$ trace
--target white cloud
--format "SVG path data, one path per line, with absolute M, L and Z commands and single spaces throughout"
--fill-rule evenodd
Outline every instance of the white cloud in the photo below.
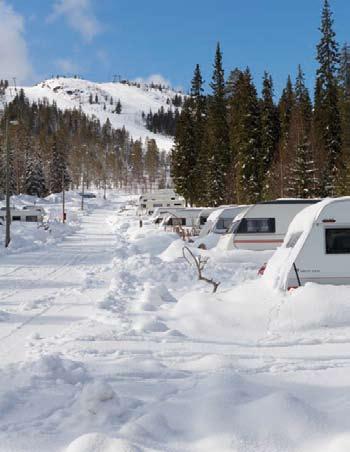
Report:
M 90 42 L 102 29 L 101 25 L 94 14 L 91 3 L 91 0 L 56 0 L 53 6 L 53 10 L 51 14 L 48 18 L 48 22 L 52 22 L 61 17 L 65 19 L 71 28 L 79 33 L 86 41 Z
M 134 80 L 139 83 L 151 84 L 152 83 L 159 85 L 166 86 L 171 86 L 171 84 L 169 80 L 164 77 L 160 74 L 153 74 L 145 78 L 141 77 L 138 77 L 138 78 Z
M 56 60 L 55 63 L 57 67 L 61 72 L 68 73 L 72 74 L 73 72 L 75 74 L 79 72 L 79 68 L 78 65 L 69 59 L 61 58 L 60 58 Z
M 0 0 L 0 78 L 7 79 L 11 82 L 13 77 L 16 77 L 18 82 L 32 81 L 33 75 L 33 68 L 30 61 L 27 44 L 24 37 L 24 21 L 23 17 L 14 11 L 12 7 L 8 5 L 5 1 Z

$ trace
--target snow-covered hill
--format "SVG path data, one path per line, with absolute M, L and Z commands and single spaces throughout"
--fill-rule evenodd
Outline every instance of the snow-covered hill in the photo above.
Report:
M 159 149 L 169 151 L 173 144 L 172 137 L 155 134 L 146 129 L 142 116 L 142 112 L 148 113 L 151 109 L 154 113 L 163 106 L 166 111 L 169 107 L 169 101 L 178 93 L 170 89 L 161 90 L 145 85 L 131 85 L 124 83 L 100 83 L 74 78 L 54 78 L 42 82 L 32 87 L 22 87 L 30 101 L 35 101 L 46 98 L 50 102 L 55 101 L 59 109 L 71 109 L 81 107 L 86 114 L 95 116 L 103 123 L 109 118 L 113 127 L 120 128 L 124 126 L 134 139 L 156 138 Z M 7 88 L 6 102 L 10 101 L 16 93 L 14 87 Z M 115 113 L 116 103 L 119 99 L 123 108 L 121 114 Z M 98 96 L 98 104 L 88 102 L 92 94 L 93 102 Z M 112 97 L 114 104 L 110 103 Z

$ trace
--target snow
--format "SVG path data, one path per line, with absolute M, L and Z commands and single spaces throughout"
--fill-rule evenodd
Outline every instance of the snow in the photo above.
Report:
M 109 191 L 107 202 L 99 196 L 87 203 L 88 207 L 84 214 L 78 211 L 78 199 L 75 193 L 68 194 L 68 211 L 77 213 L 78 227 L 65 226 L 67 232 L 52 242 L 0 256 L 0 450 L 6 452 L 235 452 L 348 452 L 350 445 L 349 353 L 350 331 L 350 287 L 309 285 L 288 293 L 278 292 L 257 275 L 258 268 L 271 257 L 271 253 L 237 250 L 223 251 L 217 248 L 202 250 L 188 243 L 195 254 L 209 259 L 203 273 L 222 283 L 214 295 L 211 286 L 197 279 L 196 271 L 182 257 L 183 241 L 177 236 L 146 222 L 141 229 L 129 196 Z M 40 201 L 48 212 L 59 208 L 59 196 Z M 30 203 L 34 200 L 20 198 L 15 203 Z M 23 238 L 33 233 L 22 230 Z
M 80 109 L 89 116 L 95 116 L 103 125 L 108 118 L 114 128 L 125 128 L 135 140 L 140 138 L 144 141 L 147 137 L 156 139 L 158 147 L 162 150 L 169 151 L 173 145 L 173 138 L 153 133 L 146 129 L 141 115 L 142 111 L 147 115 L 151 109 L 154 113 L 163 106 L 166 111 L 169 107 L 166 99 L 174 97 L 177 93 L 169 89 L 165 89 L 161 92 L 144 85 L 139 87 L 120 83 L 97 83 L 87 80 L 61 77 L 47 80 L 34 86 L 28 86 L 18 87 L 23 89 L 30 102 L 46 99 L 50 102 L 55 102 L 60 109 Z M 116 102 L 120 99 L 122 106 L 121 114 L 112 113 L 116 105 L 110 105 L 110 96 Z M 11 87 L 7 90 L 5 102 L 11 101 L 16 93 L 15 88 Z M 89 98 L 90 94 L 99 98 L 99 104 L 89 104 Z M 102 108 L 106 103 L 106 111 Z

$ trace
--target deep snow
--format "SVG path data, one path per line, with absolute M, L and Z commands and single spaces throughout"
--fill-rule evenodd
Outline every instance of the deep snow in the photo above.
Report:
M 197 452 L 347 452 L 350 448 L 349 344 L 350 340 L 350 288 L 309 285 L 287 294 L 276 291 L 257 276 L 257 270 L 272 254 L 267 252 L 221 251 L 216 248 L 194 251 L 210 258 L 205 273 L 222 282 L 217 293 L 212 295 L 210 286 L 196 280 L 196 274 L 181 257 L 183 242 L 174 234 L 145 223 L 141 229 L 126 196 L 109 193 L 109 201 L 96 200 L 86 215 L 79 215 L 80 226 L 58 241 L 40 246 L 32 250 L 0 256 L 0 450 L 14 452 L 142 452 L 146 451 Z M 54 207 L 53 200 L 47 200 L 47 208 Z M 77 207 L 73 196 L 70 209 Z

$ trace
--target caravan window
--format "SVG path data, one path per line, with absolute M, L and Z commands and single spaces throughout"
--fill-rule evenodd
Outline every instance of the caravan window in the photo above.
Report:
M 232 223 L 232 218 L 228 219 L 229 218 L 221 218 L 217 220 L 215 227 L 217 229 L 221 229 L 228 230 L 230 227 Z
M 19 216 L 12 216 L 12 221 L 21 221 L 21 217 Z
M 326 254 L 350 254 L 350 228 L 344 229 L 346 228 L 335 228 L 331 229 L 325 229 L 326 239 Z
M 154 208 L 163 207 L 163 204 L 161 203 L 154 203 L 153 206 Z
M 26 216 L 26 222 L 36 222 L 38 221 L 38 217 L 36 216 Z
M 275 218 L 243 218 L 240 223 L 239 227 L 237 231 L 238 234 L 269 233 L 275 233 L 276 229 Z
M 183 225 L 181 226 L 186 226 L 186 219 L 184 218 L 178 218 L 172 217 L 168 219 L 167 225 L 176 226 L 178 226 Z
M 203 216 L 200 216 L 200 225 L 204 225 L 207 221 L 207 217 Z

